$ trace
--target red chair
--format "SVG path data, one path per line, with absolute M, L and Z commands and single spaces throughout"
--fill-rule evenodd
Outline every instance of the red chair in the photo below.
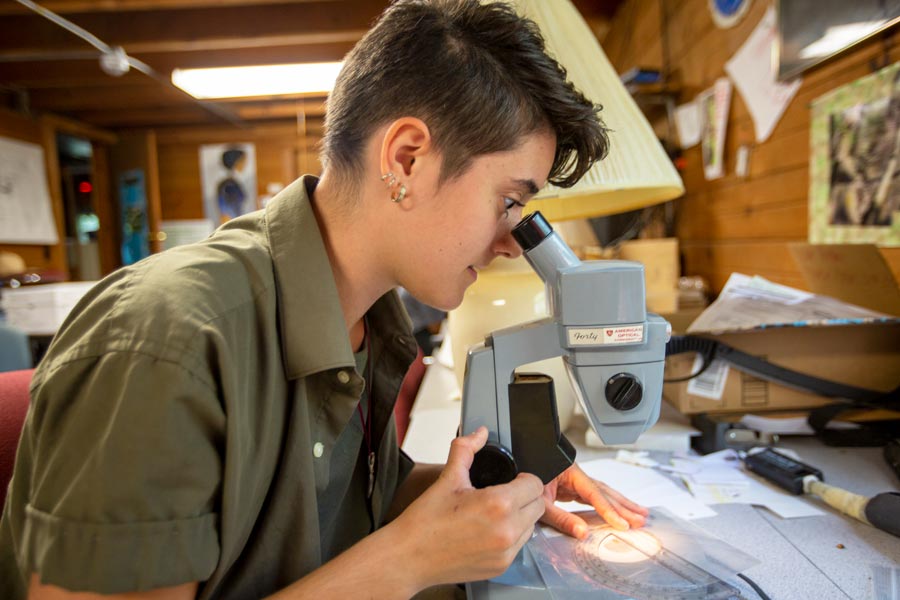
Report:
M 29 404 L 29 387 L 33 372 L 33 369 L 14 371 L 0 372 L 0 508 L 3 505 L 14 466 L 16 451 Z
M 398 438 L 398 444 L 402 444 L 409 426 L 411 410 L 427 366 L 423 363 L 424 353 L 420 347 L 415 359 L 403 380 L 394 409 L 394 415 Z

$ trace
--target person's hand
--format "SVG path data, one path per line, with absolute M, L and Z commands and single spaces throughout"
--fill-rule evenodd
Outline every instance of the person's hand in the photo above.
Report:
M 587 535 L 587 524 L 581 517 L 555 506 L 554 501 L 576 501 L 592 506 L 603 519 L 614 528 L 622 530 L 643 525 L 649 512 L 646 508 L 635 503 L 605 484 L 589 477 L 577 464 L 573 465 L 544 487 L 543 495 L 546 508 L 541 521 L 568 535 L 580 539 Z
M 543 485 L 535 475 L 521 473 L 510 483 L 475 490 L 470 481 L 469 472 L 475 453 L 483 447 L 487 439 L 487 429 L 481 428 L 470 435 L 457 438 L 452 443 L 447 463 L 439 478 L 388 527 L 396 528 L 410 562 L 400 568 L 420 569 L 422 586 L 486 579 L 502 574 L 511 563 L 520 549 L 531 537 L 535 524 L 544 512 Z

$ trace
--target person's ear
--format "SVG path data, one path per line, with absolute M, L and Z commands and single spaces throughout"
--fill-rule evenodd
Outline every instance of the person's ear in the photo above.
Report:
M 392 122 L 386 131 L 383 140 L 381 151 L 381 166 L 383 174 L 390 173 L 394 174 L 399 182 L 407 184 L 417 169 L 417 160 L 421 166 L 421 159 L 427 156 L 433 149 L 433 140 L 428 126 L 420 119 L 412 117 L 403 117 Z

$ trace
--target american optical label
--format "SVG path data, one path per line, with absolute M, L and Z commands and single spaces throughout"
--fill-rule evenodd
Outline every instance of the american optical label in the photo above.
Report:
M 626 344 L 643 342 L 644 325 L 630 325 L 626 326 L 587 328 L 567 328 L 568 342 L 570 346 L 579 346 L 613 344 Z

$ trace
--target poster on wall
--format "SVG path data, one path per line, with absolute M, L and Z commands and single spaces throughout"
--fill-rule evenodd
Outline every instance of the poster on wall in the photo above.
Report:
M 809 202 L 810 212 L 809 240 L 813 243 L 873 243 L 885 246 L 900 246 L 900 62 L 832 91 L 813 102 L 811 117 L 810 187 Z
M 143 169 L 134 169 L 121 173 L 118 180 L 122 236 L 121 255 L 123 265 L 130 265 L 150 255 L 149 232 L 149 221 L 147 209 L 146 191 L 144 173 Z
M 200 147 L 200 165 L 205 217 L 217 227 L 226 221 L 256 209 L 256 196 L 257 184 L 255 146 L 251 143 L 204 145 Z
M 712 88 L 697 95 L 696 101 L 699 106 L 701 129 L 701 148 L 705 179 L 710 180 L 721 178 L 724 174 L 724 147 L 731 97 L 731 81 L 724 77 L 718 79 Z
M 59 241 L 50 198 L 43 150 L 41 145 L 0 137 L 0 242 L 20 244 L 55 244 Z

